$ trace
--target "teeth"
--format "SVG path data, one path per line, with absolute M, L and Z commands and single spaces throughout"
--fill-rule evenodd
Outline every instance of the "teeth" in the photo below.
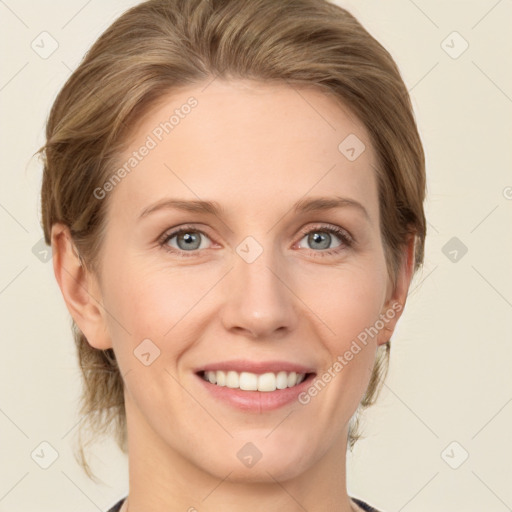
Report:
M 295 386 L 304 381 L 306 374 L 298 374 L 295 372 L 289 372 L 281 371 L 276 374 L 271 372 L 262 374 L 256 374 L 248 372 L 243 372 L 239 373 L 234 371 L 205 371 L 203 377 L 206 381 L 219 386 L 225 386 L 231 388 L 252 391 L 269 392 Z

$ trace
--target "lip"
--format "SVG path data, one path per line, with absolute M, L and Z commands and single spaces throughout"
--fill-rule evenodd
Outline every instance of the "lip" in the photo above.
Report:
M 245 360 L 236 359 L 238 360 L 223 361 L 206 365 L 195 369 L 194 372 L 197 373 L 205 371 L 227 371 L 231 370 L 239 373 L 244 372 L 249 372 L 257 374 L 261 374 L 270 372 L 275 373 L 281 371 L 301 373 L 314 373 L 315 369 L 314 368 L 286 361 L 262 361 L 260 362 Z
M 258 413 L 275 410 L 290 404 L 297 402 L 299 394 L 305 391 L 311 384 L 316 375 L 313 369 L 303 365 L 282 361 L 274 361 L 258 362 L 239 360 L 233 360 L 216 363 L 212 363 L 197 369 L 195 375 L 200 384 L 213 399 L 242 411 Z M 290 388 L 280 389 L 269 392 L 251 391 L 229 388 L 225 386 L 218 386 L 207 381 L 201 376 L 202 372 L 215 370 L 226 371 L 248 372 L 259 374 L 270 372 L 276 373 L 280 371 L 303 373 L 307 374 L 305 380 L 299 384 Z

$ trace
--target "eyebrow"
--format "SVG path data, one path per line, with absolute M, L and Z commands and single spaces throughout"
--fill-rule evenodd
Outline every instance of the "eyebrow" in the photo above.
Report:
M 159 210 L 174 209 L 190 212 L 208 214 L 220 217 L 224 213 L 224 209 L 215 201 L 195 200 L 169 199 L 164 199 L 144 209 L 138 218 L 141 219 Z M 370 218 L 368 212 L 362 204 L 352 199 L 336 196 L 334 197 L 321 197 L 301 199 L 294 204 L 292 208 L 296 213 L 304 213 L 329 210 L 346 207 L 354 208 L 364 215 L 369 220 Z
M 353 199 L 336 196 L 334 197 L 325 197 L 311 198 L 300 200 L 293 207 L 296 213 L 305 213 L 313 211 L 320 211 L 346 207 L 351 207 L 357 210 L 365 216 L 370 221 L 370 217 L 366 209 L 361 203 Z

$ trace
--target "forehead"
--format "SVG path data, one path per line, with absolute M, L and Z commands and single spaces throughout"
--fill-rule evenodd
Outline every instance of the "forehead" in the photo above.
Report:
M 261 206 L 292 204 L 304 196 L 343 195 L 364 203 L 371 216 L 377 216 L 378 205 L 375 174 L 376 161 L 366 128 L 348 109 L 319 89 L 248 81 L 216 81 L 170 93 L 148 112 L 134 129 L 128 145 L 118 162 L 116 169 L 124 167 L 123 179 L 115 186 L 112 209 L 123 208 L 124 215 L 137 214 L 152 202 L 168 197 L 214 200 L 239 214 L 245 209 L 262 214 Z M 275 218 L 276 210 L 268 213 Z M 128 203 L 131 211 L 125 211 Z

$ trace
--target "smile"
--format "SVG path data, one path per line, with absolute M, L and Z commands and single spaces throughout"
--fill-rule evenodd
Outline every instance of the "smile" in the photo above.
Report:
M 272 392 L 278 390 L 295 387 L 304 381 L 308 374 L 303 373 L 280 371 L 276 373 L 270 372 L 259 374 L 248 372 L 214 370 L 200 372 L 200 376 L 206 381 L 218 386 L 249 391 Z

